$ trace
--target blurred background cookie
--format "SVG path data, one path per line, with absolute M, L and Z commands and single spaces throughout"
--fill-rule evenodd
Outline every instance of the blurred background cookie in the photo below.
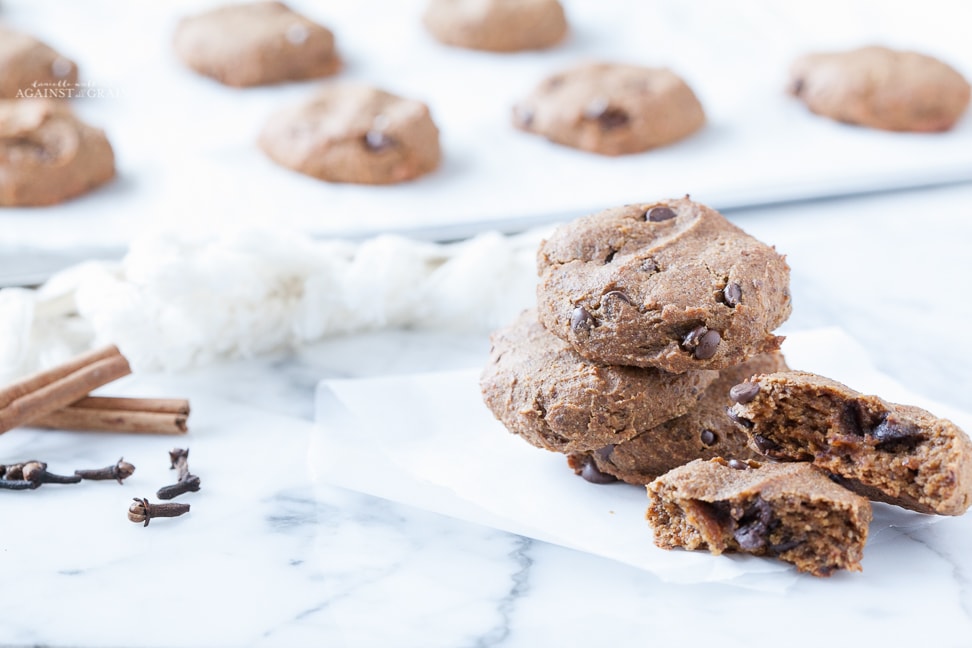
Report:
M 329 84 L 301 103 L 284 108 L 270 117 L 259 137 L 259 146 L 275 162 L 294 170 L 326 181 L 365 184 L 391 184 L 413 179 L 432 171 L 439 166 L 441 159 L 439 132 L 426 105 L 420 101 L 403 98 L 373 87 L 351 83 Z
M 912 51 L 900 51 L 878 46 L 871 46 L 843 52 L 807 54 L 797 59 L 791 67 L 789 92 L 805 103 L 812 112 L 842 122 L 891 131 L 944 131 L 950 129 L 966 110 L 970 100 L 970 84 L 958 71 L 936 58 Z
M 77 65 L 71 60 L 60 54 L 51 47 L 30 35 L 0 26 L 0 99 L 42 97 L 57 98 L 57 87 L 74 87 L 78 79 Z
M 423 16 L 423 22 L 428 30 L 436 39 L 445 44 L 465 48 L 501 52 L 541 49 L 553 46 L 562 40 L 567 32 L 568 26 L 564 11 L 558 0 L 430 0 Z
M 328 76 L 338 72 L 342 63 L 335 49 L 335 38 L 330 30 L 293 11 L 283 3 L 271 1 L 229 5 L 183 19 L 179 22 L 173 39 L 176 55 L 189 67 L 226 85 L 240 87 L 263 85 Z
M 674 143 L 701 129 L 706 120 L 702 106 L 691 88 L 671 70 L 603 62 L 584 64 L 553 75 L 540 83 L 530 95 L 513 108 L 513 123 L 516 128 L 543 136 L 556 143 L 604 155 L 620 155 L 640 152 Z
M 64 101 L 26 99 L 22 100 L 0 100 L 0 206 L 35 206 L 55 204 L 84 193 L 110 180 L 115 174 L 113 150 L 103 131 L 81 122 Z

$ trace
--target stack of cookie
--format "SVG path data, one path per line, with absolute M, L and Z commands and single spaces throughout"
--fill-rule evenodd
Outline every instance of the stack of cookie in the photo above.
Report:
M 715 211 L 687 198 L 656 203 L 627 205 L 584 217 L 560 227 L 541 245 L 538 255 L 538 309 L 525 312 L 509 327 L 493 335 L 490 361 L 480 380 L 486 404 L 508 429 L 538 447 L 567 454 L 570 466 L 588 481 L 646 484 L 667 471 L 698 458 L 755 458 L 746 436 L 726 415 L 730 387 L 754 375 L 787 368 L 778 350 L 782 339 L 772 333 L 790 315 L 789 270 L 784 258 L 771 247 L 751 237 Z

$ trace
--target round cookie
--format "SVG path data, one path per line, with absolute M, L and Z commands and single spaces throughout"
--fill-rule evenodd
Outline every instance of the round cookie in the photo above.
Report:
M 271 116 L 259 137 L 259 146 L 274 161 L 298 172 L 331 182 L 370 184 L 391 184 L 410 180 L 433 171 L 441 162 L 439 132 L 426 105 L 416 100 L 406 99 L 372 87 L 348 83 L 334 83 L 323 87 L 307 100 L 288 107 Z
M 551 76 L 538 85 L 531 94 L 513 108 L 513 124 L 518 129 L 540 135 L 554 142 L 586 151 L 612 156 L 637 153 L 674 143 L 699 130 L 706 120 L 703 108 L 693 91 L 683 80 L 670 70 L 612 63 L 588 63 Z
M 183 19 L 179 23 L 174 34 L 174 50 L 184 64 L 199 73 L 229 86 L 246 87 L 322 77 L 334 74 L 341 68 L 341 61 L 335 50 L 334 37 L 330 30 L 293 11 L 283 3 L 270 1 L 225 6 Z
M 893 50 L 885 47 L 871 46 L 844 52 L 808 54 L 797 59 L 791 66 L 789 92 L 803 101 L 812 112 L 842 122 L 891 131 L 935 132 L 949 130 L 967 109 L 970 99 L 970 84 L 960 73 L 940 60 L 915 52 Z
M 567 23 L 563 8 L 558 0 L 430 0 L 423 16 L 423 24 L 436 39 L 445 44 L 465 48 L 498 52 L 508 52 L 548 48 L 560 42 L 567 32 Z
M 596 450 L 583 453 L 573 453 L 568 456 L 568 464 L 577 474 L 594 483 L 606 483 L 618 480 L 643 486 L 670 470 L 696 459 L 709 459 L 717 457 L 744 460 L 762 458 L 749 444 L 749 437 L 727 416 L 726 409 L 731 405 L 730 388 L 756 374 L 786 370 L 787 366 L 781 353 L 775 351 L 759 355 L 741 364 L 721 371 L 718 377 L 705 391 L 697 406 L 685 414 L 646 431 L 625 442 L 607 445 Z
M 694 371 L 679 375 L 649 369 L 595 365 L 578 356 L 568 345 L 544 330 L 536 320 L 536 312 L 528 309 L 511 326 L 493 334 L 489 362 L 482 374 L 480 384 L 485 402 L 494 415 L 511 431 L 537 447 L 560 452 L 582 452 L 625 441 L 644 431 L 682 414 L 694 407 L 706 388 L 718 375 L 712 371 Z
M 693 369 L 720 369 L 738 364 L 755 354 L 778 348 L 782 339 L 770 333 L 790 316 L 789 269 L 784 258 L 771 247 L 751 237 L 715 211 L 688 198 L 612 208 L 562 225 L 538 248 L 538 310 L 541 323 L 555 335 L 569 342 L 580 355 L 600 364 L 650 366 L 677 373 Z
M 0 26 L 0 99 L 29 98 L 35 97 L 60 98 L 61 94 L 75 87 L 78 79 L 78 72 L 76 64 L 47 45 L 31 36 Z
M 0 100 L 0 206 L 38 206 L 55 204 L 86 192 L 110 180 L 115 175 L 113 151 L 103 131 L 89 126 L 78 120 L 64 102 L 36 99 Z

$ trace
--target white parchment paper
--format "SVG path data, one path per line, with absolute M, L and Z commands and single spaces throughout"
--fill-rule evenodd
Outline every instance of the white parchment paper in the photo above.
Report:
M 479 370 L 355 380 L 331 380 L 320 382 L 317 393 L 316 428 L 311 446 L 311 468 L 317 480 L 621 561 L 673 582 L 726 582 L 764 589 L 785 589 L 797 575 L 786 563 L 744 556 L 712 556 L 703 552 L 665 551 L 655 547 L 644 514 L 648 502 L 643 488 L 623 484 L 593 485 L 574 475 L 562 455 L 534 448 L 506 430 L 483 405 L 478 385 Z M 919 405 L 970 430 L 972 417 L 914 395 L 872 367 L 863 349 L 839 329 L 831 328 L 790 334 L 783 349 L 790 366 L 831 376 L 862 392 L 878 394 L 890 401 Z M 923 526 L 941 519 L 877 504 L 868 547 L 881 542 L 882 532 L 893 528 Z

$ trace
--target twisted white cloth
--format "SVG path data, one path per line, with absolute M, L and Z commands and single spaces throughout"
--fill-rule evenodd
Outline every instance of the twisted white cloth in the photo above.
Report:
M 428 243 L 384 235 L 359 243 L 313 239 L 290 231 L 247 229 L 197 240 L 182 235 L 158 234 L 135 241 L 121 262 L 89 262 L 64 270 L 38 289 L 0 289 L 0 378 L 8 379 L 61 361 L 82 350 L 104 344 L 116 344 L 136 369 L 176 370 L 225 358 L 244 357 L 303 344 L 331 335 L 391 327 L 486 332 L 511 320 L 520 310 L 535 302 L 535 251 L 543 233 L 535 231 L 508 238 L 492 231 L 455 245 Z

